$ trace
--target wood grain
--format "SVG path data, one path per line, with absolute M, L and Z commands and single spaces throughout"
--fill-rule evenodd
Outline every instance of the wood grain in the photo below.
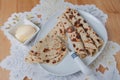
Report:
M 39 0 L 0 0 L 0 26 L 2 26 L 5 21 L 9 18 L 11 14 L 17 12 L 18 13 L 19 12 L 30 11 L 35 5 L 39 3 Z M 10 51 L 10 42 L 9 41 L 5 36 L 1 30 L 0 31 L 0 62 L 2 60 L 9 55 Z M 5 70 L 0 68 L 0 80 L 9 80 L 9 71 Z M 26 78 L 23 80 L 28 80 Z
M 87 4 L 94 4 L 104 12 L 108 14 L 108 18 L 109 17 L 107 21 L 106 26 L 108 32 L 109 40 L 115 41 L 116 42 L 120 44 L 120 0 L 64 0 L 70 2 L 74 4 L 82 5 Z M 4 22 L 8 19 L 8 16 L 9 18 L 11 14 L 15 12 L 19 12 L 30 11 L 35 5 L 39 3 L 39 0 L 0 0 L 0 26 L 2 26 Z M 0 61 L 4 59 L 5 57 L 9 55 L 10 49 L 10 43 L 9 41 L 5 36 L 1 30 L 0 32 Z M 4 70 L 0 68 L 0 80 L 10 80 L 8 79 L 9 77 L 9 71 Z M 24 80 L 28 80 L 26 77 Z M 120 58 L 120 57 L 117 57 L 117 59 Z

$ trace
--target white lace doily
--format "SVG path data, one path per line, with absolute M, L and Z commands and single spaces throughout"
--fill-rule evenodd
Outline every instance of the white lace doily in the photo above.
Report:
M 50 16 L 56 12 L 56 11 L 61 10 L 67 7 L 71 7 L 76 9 L 80 9 L 90 13 L 91 14 L 96 17 L 104 24 L 105 24 L 107 17 L 108 16 L 104 13 L 94 5 L 74 5 L 70 3 L 66 2 L 63 1 L 65 0 L 41 0 L 41 4 L 39 4 L 30 11 L 32 12 L 16 13 L 12 14 L 12 15 L 8 20 L 2 27 L 1 29 L 5 32 L 4 33 L 10 41 L 11 42 L 10 55 L 0 63 L 0 66 L 6 69 L 11 71 L 10 74 L 10 80 L 24 80 L 22 79 L 26 76 L 30 78 L 32 78 L 32 80 L 84 80 L 85 77 L 79 72 L 68 76 L 60 77 L 55 76 L 51 75 L 44 70 L 38 65 L 40 64 L 29 64 L 24 61 L 24 57 L 27 55 L 30 48 L 32 44 L 25 46 L 21 44 L 11 36 L 8 32 L 8 31 L 10 28 L 15 26 L 21 19 L 26 18 L 30 20 L 36 24 L 40 27 L 45 23 Z M 116 63 L 113 55 L 118 51 L 120 50 L 120 45 L 111 41 L 108 41 L 108 42 L 104 50 L 100 56 L 93 62 L 90 67 L 94 70 L 99 78 L 98 80 L 119 80 L 120 78 L 120 76 L 116 67 Z M 99 72 L 96 72 L 96 69 L 100 64 L 108 68 L 110 70 L 108 70 L 103 74 Z M 108 77 L 109 75 L 109 79 Z

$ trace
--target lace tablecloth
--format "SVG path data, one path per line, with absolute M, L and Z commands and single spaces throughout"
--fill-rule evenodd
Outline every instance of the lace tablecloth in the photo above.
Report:
M 49 17 L 57 11 L 60 10 L 64 9 L 67 7 L 71 7 L 76 9 L 79 10 L 79 9 L 87 12 L 91 14 L 97 18 L 105 25 L 106 19 L 107 19 L 107 15 L 104 13 L 94 5 L 74 5 L 70 3 L 66 2 L 63 1 L 65 0 L 51 0 L 53 1 L 47 0 L 41 0 L 41 4 L 36 5 L 30 12 L 18 13 L 14 13 L 2 27 L 1 29 L 5 32 L 4 33 L 10 41 L 11 42 L 10 55 L 0 63 L 0 66 L 6 69 L 11 71 L 10 74 L 10 80 L 23 80 L 23 79 L 26 75 L 28 78 L 32 78 L 32 80 L 84 80 L 85 77 L 79 72 L 76 73 L 68 76 L 58 77 L 50 74 L 44 70 L 38 65 L 40 64 L 29 64 L 24 61 L 25 56 L 27 55 L 30 48 L 33 44 L 34 40 L 30 44 L 30 45 L 25 46 L 21 44 L 11 36 L 8 32 L 8 31 L 10 28 L 15 26 L 21 19 L 26 18 L 30 20 L 40 27 L 42 27 Z M 120 45 L 117 44 L 117 43 L 110 41 L 109 40 L 104 50 L 101 54 L 90 66 L 92 70 L 96 72 L 96 73 L 99 78 L 98 80 L 120 80 L 120 76 L 118 71 L 116 67 L 116 62 L 113 55 L 120 50 Z M 102 67 L 104 70 L 101 72 L 98 70 Z

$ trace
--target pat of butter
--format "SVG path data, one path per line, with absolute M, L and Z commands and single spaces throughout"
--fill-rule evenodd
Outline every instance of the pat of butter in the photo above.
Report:
M 33 35 L 36 31 L 36 30 L 33 26 L 29 25 L 21 25 L 23 26 L 19 26 L 16 31 L 15 33 L 15 37 L 21 42 L 25 42 L 27 40 L 31 37 L 33 36 Z

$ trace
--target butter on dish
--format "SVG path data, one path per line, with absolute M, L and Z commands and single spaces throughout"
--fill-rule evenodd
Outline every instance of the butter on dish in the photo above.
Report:
M 25 42 L 27 40 L 31 37 L 32 37 L 32 36 L 36 31 L 36 29 L 30 25 L 23 25 L 19 27 L 18 27 L 15 33 L 15 35 L 16 39 L 17 39 L 21 42 Z
M 18 24 L 17 24 L 9 30 L 9 33 L 17 40 L 23 44 L 28 44 L 34 37 L 35 39 L 35 35 L 39 32 L 40 28 L 36 25 L 30 21 L 26 19 L 24 19 L 20 21 L 19 20 Z

